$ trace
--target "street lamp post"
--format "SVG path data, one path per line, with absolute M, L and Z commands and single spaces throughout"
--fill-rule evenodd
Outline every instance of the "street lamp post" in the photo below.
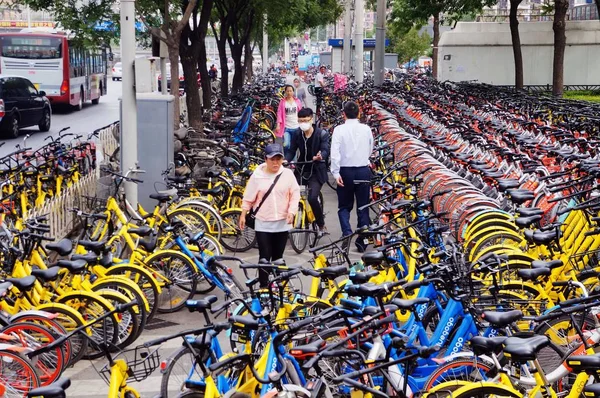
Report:
M 376 37 L 374 81 L 376 86 L 381 86 L 384 80 L 385 49 L 385 33 L 386 11 L 386 0 L 377 0 L 377 18 Z
M 135 0 L 121 0 L 120 5 L 121 43 L 122 81 L 121 120 L 121 170 L 124 175 L 130 170 L 136 169 L 137 159 L 137 110 L 135 86 L 134 87 L 135 75 L 134 66 L 136 49 L 135 28 Z M 125 181 L 125 193 L 128 200 L 134 207 L 137 206 L 138 198 L 137 184 Z
M 356 82 L 362 83 L 364 79 L 364 44 L 363 40 L 364 32 L 364 0 L 355 0 L 355 23 L 356 27 L 355 34 L 354 46 L 355 50 L 355 58 L 354 73 Z

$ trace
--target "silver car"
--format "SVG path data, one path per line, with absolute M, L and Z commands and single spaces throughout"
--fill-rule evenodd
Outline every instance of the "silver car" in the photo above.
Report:
M 116 62 L 112 69 L 112 79 L 113 81 L 122 79 L 122 63 L 120 62 Z

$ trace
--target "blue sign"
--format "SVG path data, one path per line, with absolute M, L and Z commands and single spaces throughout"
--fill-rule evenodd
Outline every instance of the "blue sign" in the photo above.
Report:
M 375 48 L 376 46 L 376 39 L 363 39 L 363 47 L 366 48 Z M 334 47 L 343 47 L 343 39 L 329 39 L 328 41 L 328 45 Z M 390 40 L 386 38 L 385 41 L 385 46 L 389 46 L 390 42 Z M 351 45 L 353 45 L 352 40 L 351 41 Z
M 114 23 L 111 21 L 98 21 L 94 27 L 95 30 L 100 31 L 114 31 L 115 29 Z M 146 29 L 142 22 L 137 22 L 136 20 L 135 25 L 135 27 L 136 31 L 141 32 L 145 31 Z

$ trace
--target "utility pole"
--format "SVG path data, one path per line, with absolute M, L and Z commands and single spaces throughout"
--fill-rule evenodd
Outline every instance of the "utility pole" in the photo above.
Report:
M 364 31 L 364 0 L 355 0 L 355 23 L 356 27 L 354 44 L 355 50 L 355 60 L 354 73 L 356 82 L 362 83 L 364 78 L 364 45 L 363 41 Z
M 351 69 L 351 61 L 352 47 L 351 43 L 352 23 L 352 10 L 353 0 L 346 0 L 345 3 L 344 26 L 343 51 L 343 73 L 349 73 Z
M 262 70 L 263 74 L 266 74 L 268 70 L 268 43 L 267 22 L 267 17 L 266 14 L 264 18 L 263 33 L 263 51 L 262 59 L 263 57 Z
M 30 6 L 27 6 L 26 10 L 27 16 L 27 25 L 30 30 L 31 28 L 31 10 Z
M 377 16 L 376 37 L 374 79 L 374 81 L 376 86 L 381 86 L 384 80 L 385 49 L 385 35 L 386 13 L 386 0 L 377 0 Z
M 289 39 L 286 37 L 284 40 L 284 62 L 286 63 L 290 62 L 290 56 L 289 45 L 290 47 Z
M 129 170 L 133 170 L 137 168 L 138 155 L 137 154 L 137 114 L 136 93 L 134 84 L 135 78 L 134 65 L 136 48 L 135 29 L 135 0 L 121 0 L 120 5 L 121 41 L 122 82 L 121 119 L 121 173 L 126 175 Z M 125 181 L 125 192 L 127 200 L 136 208 L 138 201 L 138 192 L 136 183 Z

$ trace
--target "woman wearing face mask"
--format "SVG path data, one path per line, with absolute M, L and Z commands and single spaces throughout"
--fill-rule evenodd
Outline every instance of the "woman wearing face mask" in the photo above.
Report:
M 328 132 L 316 127 L 313 123 L 313 112 L 311 108 L 303 108 L 298 113 L 298 120 L 301 133 L 295 134 L 291 141 L 289 150 L 286 154 L 286 159 L 288 162 L 292 160 L 297 151 L 299 151 L 297 162 L 309 162 L 313 161 L 314 163 L 306 165 L 299 165 L 296 169 L 296 173 L 301 185 L 307 185 L 309 192 L 308 200 L 315 216 L 315 221 L 320 231 L 321 235 L 326 231 L 323 210 L 318 200 L 319 194 L 323 185 L 327 180 L 327 162 L 330 151 L 330 136 Z
M 302 105 L 299 99 L 294 96 L 294 87 L 290 85 L 286 85 L 284 88 L 284 97 L 279 104 L 277 114 L 277 124 L 276 135 L 280 140 L 283 136 L 283 147 L 286 154 L 288 153 L 291 139 L 298 127 L 298 119 L 297 112 L 302 109 Z
M 296 95 L 299 100 L 300 100 L 303 107 L 306 107 L 306 91 L 304 87 L 301 87 L 301 83 L 299 78 L 295 78 L 294 81 L 294 86 L 296 90 Z

